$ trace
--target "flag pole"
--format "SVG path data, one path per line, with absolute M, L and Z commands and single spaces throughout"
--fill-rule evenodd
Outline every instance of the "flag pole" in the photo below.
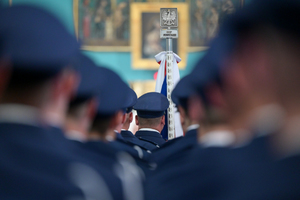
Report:
M 171 93 L 173 89 L 173 63 L 174 59 L 173 52 L 173 38 L 178 38 L 178 15 L 177 8 L 161 8 L 160 11 L 160 24 L 161 28 L 160 33 L 160 37 L 166 39 L 166 70 L 167 92 L 167 97 L 170 103 L 169 107 L 167 111 L 168 123 L 167 121 L 168 131 L 168 140 L 172 139 L 176 137 L 175 132 L 175 125 L 174 120 L 175 122 L 174 113 L 174 104 L 172 101 L 171 97 Z
M 169 101 L 170 104 L 168 110 L 168 139 L 172 139 L 175 138 L 175 132 L 174 115 L 174 105 L 171 98 L 171 93 L 173 89 L 173 57 L 172 38 L 168 38 L 166 39 L 167 47 L 167 55 L 166 53 L 167 68 L 166 72 L 167 78 L 167 97 Z

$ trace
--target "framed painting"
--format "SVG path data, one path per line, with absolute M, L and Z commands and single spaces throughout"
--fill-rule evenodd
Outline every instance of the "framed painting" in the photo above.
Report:
M 130 14 L 131 32 L 132 64 L 134 69 L 158 69 L 159 65 L 155 62 L 154 56 L 160 52 L 166 50 L 166 39 L 160 39 L 160 8 L 178 8 L 178 16 L 179 20 L 178 25 L 178 39 L 173 39 L 173 51 L 180 56 L 182 60 L 178 66 L 182 70 L 186 65 L 186 53 L 187 53 L 189 25 L 188 4 L 186 3 L 131 3 L 131 16 Z
M 217 34 L 219 26 L 224 20 L 229 15 L 233 13 L 238 9 L 242 8 L 244 4 L 244 0 L 190 0 L 189 3 L 190 5 L 189 10 L 190 20 L 189 51 L 199 51 L 204 50 L 207 48 L 210 41 Z
M 129 24 L 129 16 L 130 0 L 73 0 L 74 25 L 77 37 L 82 42 L 84 50 L 97 51 L 130 51 Z

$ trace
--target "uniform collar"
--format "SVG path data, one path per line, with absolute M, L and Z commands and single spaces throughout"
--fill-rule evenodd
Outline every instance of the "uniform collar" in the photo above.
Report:
M 198 124 L 194 124 L 189 126 L 188 125 L 187 131 L 185 132 L 187 132 L 194 129 L 197 129 L 201 126 Z
M 67 139 L 77 141 L 84 143 L 86 141 L 84 137 L 81 135 L 84 135 L 80 132 L 75 130 L 71 130 L 67 132 L 66 137 Z
M 134 137 L 133 133 L 131 131 L 127 130 L 122 130 L 121 133 L 122 136 L 130 136 Z
M 124 140 L 124 139 L 120 133 L 116 132 L 116 140 Z
M 0 123 L 12 123 L 23 124 L 28 125 L 37 126 L 41 125 L 40 114 L 40 113 L 38 109 L 32 106 L 25 105 L 19 104 L 4 104 L 0 105 Z
M 213 131 L 209 132 L 204 135 L 200 137 L 200 143 L 205 147 L 226 147 L 230 146 L 234 144 L 235 138 L 233 133 L 229 131 L 221 130 L 223 131 Z
M 160 134 L 160 132 L 154 129 L 150 128 L 142 128 L 138 130 L 141 131 L 151 131 L 156 132 Z
M 184 137 L 192 137 L 197 138 L 198 133 L 197 130 L 198 129 L 192 129 L 186 132 Z
M 285 113 L 284 109 L 280 106 L 276 104 L 270 104 L 259 107 L 255 110 L 252 115 L 250 119 L 250 129 L 258 135 L 255 136 L 264 136 L 272 133 L 277 131 L 280 127 L 281 128 L 284 122 L 285 117 Z
M 234 147 L 237 148 L 245 146 L 249 144 L 253 141 L 253 139 L 261 137 L 270 135 L 279 130 L 282 126 L 285 120 L 285 112 L 283 108 L 279 105 L 274 103 L 272 104 L 266 104 L 255 109 L 252 113 L 249 119 L 249 123 L 247 128 L 243 129 L 235 130 L 236 133 L 238 133 L 236 138 L 235 139 L 235 143 Z

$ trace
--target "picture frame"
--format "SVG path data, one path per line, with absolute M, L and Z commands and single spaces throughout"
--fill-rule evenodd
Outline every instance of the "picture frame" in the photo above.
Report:
M 130 26 L 129 17 L 130 1 L 128 0 L 119 1 L 115 0 L 73 0 L 73 10 L 74 24 L 75 32 L 77 37 L 82 43 L 82 49 L 90 51 L 119 52 L 128 52 L 131 50 L 130 43 L 130 34 L 129 36 Z
M 219 27 L 227 16 L 233 13 L 237 10 L 242 8 L 244 5 L 244 0 L 189 0 L 190 29 L 189 42 L 189 46 L 188 51 L 191 52 L 202 51 L 208 49 L 210 40 L 214 38 L 218 31 Z
M 159 27 L 160 8 L 178 8 L 178 16 L 179 20 L 178 25 L 178 39 L 173 39 L 173 51 L 181 57 L 182 61 L 178 65 L 179 69 L 184 69 L 186 65 L 187 61 L 187 53 L 189 30 L 189 24 L 188 3 L 183 2 L 177 3 L 131 3 L 131 16 L 130 14 L 131 32 L 132 64 L 133 69 L 141 69 L 156 70 L 159 68 L 159 64 L 155 61 L 154 56 L 162 51 L 165 51 L 166 39 L 160 39 L 160 25 Z

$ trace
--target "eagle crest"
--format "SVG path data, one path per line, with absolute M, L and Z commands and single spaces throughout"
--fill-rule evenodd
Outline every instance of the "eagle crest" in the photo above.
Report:
M 169 26 L 173 25 L 175 24 L 176 16 L 176 12 L 174 11 L 164 10 L 162 14 L 163 24 Z

